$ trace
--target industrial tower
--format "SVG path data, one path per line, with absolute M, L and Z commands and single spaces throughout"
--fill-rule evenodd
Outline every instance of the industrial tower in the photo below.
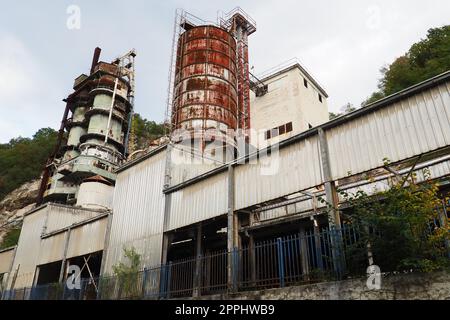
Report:
M 82 74 L 75 79 L 73 87 L 74 91 L 65 99 L 66 105 L 58 135 L 57 144 L 45 167 L 37 201 L 38 204 L 48 201 L 71 204 L 75 204 L 77 199 L 81 184 L 94 180 L 102 184 L 113 184 L 115 180 L 114 170 L 121 164 L 127 155 L 128 139 L 133 111 L 135 82 L 134 59 L 136 55 L 134 49 L 109 63 L 99 61 L 101 49 L 96 47 L 89 75 Z

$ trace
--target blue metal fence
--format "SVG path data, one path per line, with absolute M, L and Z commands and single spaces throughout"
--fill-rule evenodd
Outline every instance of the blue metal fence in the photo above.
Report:
M 235 249 L 230 253 L 225 250 L 216 251 L 205 255 L 169 262 L 163 265 L 145 269 L 137 273 L 119 277 L 115 276 L 90 279 L 82 279 L 80 289 L 70 289 L 61 284 L 49 284 L 16 290 L 8 291 L 3 294 L 3 299 L 25 299 L 48 300 L 56 299 L 75 300 L 104 299 L 165 299 L 222 293 L 232 290 L 239 291 L 289 286 L 316 281 L 331 279 L 336 280 L 342 278 L 342 271 L 338 268 L 340 264 L 337 259 L 345 258 L 335 252 L 345 252 L 345 247 L 357 241 L 359 235 L 355 229 L 345 227 L 341 229 L 316 229 L 302 234 L 297 234 L 256 242 L 252 246 L 247 245 L 240 249 Z M 232 259 L 232 281 L 228 281 L 227 265 L 230 258 Z

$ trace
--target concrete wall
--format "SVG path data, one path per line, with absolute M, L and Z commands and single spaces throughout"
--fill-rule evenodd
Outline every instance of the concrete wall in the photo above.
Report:
M 208 299 L 212 300 L 221 299 L 243 299 L 266 300 L 412 300 L 416 299 L 425 300 L 450 300 L 450 273 L 440 272 L 441 273 L 417 274 L 382 275 L 381 290 L 369 290 L 366 285 L 366 278 L 362 278 L 342 281 L 338 282 L 328 282 L 283 288 L 271 289 L 258 291 L 244 292 L 232 295 L 217 295 L 200 297 L 203 299 Z
M 267 78 L 263 81 L 268 87 L 268 91 L 264 96 L 258 97 L 251 91 L 251 128 L 258 133 L 257 137 L 252 131 L 251 143 L 256 146 L 261 146 L 261 142 L 265 142 L 264 135 L 265 131 L 292 121 L 293 131 L 276 137 L 280 140 L 283 140 L 304 131 L 308 130 L 310 123 L 313 127 L 328 121 L 329 117 L 328 115 L 327 98 L 322 94 L 322 102 L 319 101 L 319 91 L 307 77 L 303 75 L 299 68 L 294 67 L 282 72 L 275 76 Z M 304 87 L 304 79 L 308 80 L 308 87 Z

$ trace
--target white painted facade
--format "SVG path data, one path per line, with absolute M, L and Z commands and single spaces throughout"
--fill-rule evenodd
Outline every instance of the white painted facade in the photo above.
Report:
M 254 92 L 251 92 L 250 101 L 251 127 L 253 130 L 251 136 L 251 144 L 260 148 L 265 146 L 267 142 L 271 143 L 285 139 L 324 123 L 329 120 L 327 101 L 328 96 L 312 77 L 307 74 L 299 64 L 294 64 L 260 80 L 268 87 L 268 91 L 264 96 L 256 97 Z M 292 131 L 267 140 L 265 138 L 266 131 L 283 125 L 292 121 Z M 321 97 L 322 102 L 319 99 L 319 94 Z

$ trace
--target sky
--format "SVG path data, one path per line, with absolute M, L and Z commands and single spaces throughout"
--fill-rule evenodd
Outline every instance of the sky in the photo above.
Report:
M 161 122 L 165 114 L 175 9 L 181 8 L 205 20 L 215 21 L 219 9 L 226 12 L 239 5 L 257 22 L 257 31 L 249 37 L 249 57 L 254 73 L 258 74 L 296 56 L 329 94 L 329 111 L 336 112 L 348 102 L 357 106 L 376 89 L 381 67 L 393 62 L 395 58 L 405 53 L 413 43 L 425 37 L 429 28 L 442 26 L 450 22 L 450 0 L 431 0 L 427 2 L 419 0 L 340 0 L 291 1 L 287 0 L 233 1 L 194 0 L 188 1 L 111 0 L 83 1 L 46 0 L 38 1 L 0 1 L 0 143 L 5 143 L 16 136 L 30 137 L 43 126 L 58 129 L 65 105 L 62 99 L 71 93 L 74 78 L 89 71 L 94 47 L 102 47 L 101 60 L 108 62 L 133 48 L 137 50 L 135 111 L 150 120 Z

